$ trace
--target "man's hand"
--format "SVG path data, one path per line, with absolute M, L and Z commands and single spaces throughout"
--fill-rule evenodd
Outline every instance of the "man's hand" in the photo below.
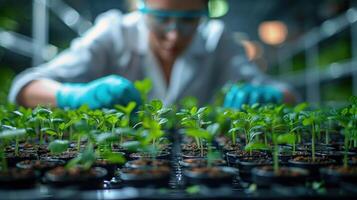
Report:
M 63 84 L 58 90 L 56 94 L 57 107 L 63 108 L 67 107 L 73 109 L 78 108 L 83 105 L 88 105 L 91 109 L 95 109 L 105 107 L 110 107 L 115 104 L 126 105 L 130 102 L 133 101 L 137 102 L 137 104 L 141 104 L 140 94 L 129 80 L 117 75 L 112 75 L 95 80 L 87 84 L 77 83 L 71 83 Z
M 244 104 L 252 105 L 256 103 L 264 104 L 265 103 L 282 103 L 284 95 L 282 92 L 275 88 L 270 86 L 254 86 L 249 84 L 245 84 L 243 85 L 233 85 L 226 95 L 224 103 L 224 107 L 228 107 L 240 109 Z

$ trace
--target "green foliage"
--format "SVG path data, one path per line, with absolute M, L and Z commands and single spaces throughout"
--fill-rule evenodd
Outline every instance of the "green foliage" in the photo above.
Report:
M 51 142 L 48 146 L 48 148 L 52 154 L 60 154 L 66 151 L 69 147 L 69 141 L 65 140 L 55 140 Z
M 141 96 L 141 98 L 145 104 L 147 101 L 147 97 L 152 88 L 152 81 L 149 79 L 145 79 L 141 81 L 136 81 L 134 84 L 135 88 L 140 92 Z

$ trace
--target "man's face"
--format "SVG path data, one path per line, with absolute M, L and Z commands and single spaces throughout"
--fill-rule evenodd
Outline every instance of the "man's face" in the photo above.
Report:
M 172 61 L 178 57 L 189 45 L 195 33 L 197 27 L 199 23 L 200 17 L 179 17 L 163 16 L 147 13 L 147 21 L 149 26 L 150 32 L 149 36 L 150 40 L 150 46 L 153 50 L 158 55 L 160 59 L 168 61 Z M 205 1 L 197 0 L 146 0 L 146 6 L 150 9 L 152 9 L 165 12 L 170 13 L 170 11 L 182 13 L 188 12 L 195 11 L 199 12 L 205 10 Z

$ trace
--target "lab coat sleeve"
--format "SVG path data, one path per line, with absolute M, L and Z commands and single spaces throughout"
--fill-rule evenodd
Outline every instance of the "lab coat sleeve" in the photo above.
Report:
M 13 81 L 9 96 L 9 101 L 15 103 L 16 103 L 16 99 L 21 89 L 34 80 L 49 79 L 61 82 L 87 82 L 98 78 L 105 75 L 109 70 L 113 57 L 121 51 L 122 47 L 120 23 L 122 15 L 119 11 L 113 10 L 105 13 L 98 17 L 94 26 L 81 37 L 74 40 L 71 44 L 70 48 L 64 51 L 51 61 L 42 65 L 28 69 L 16 76 Z
M 222 74 L 221 79 L 222 84 L 226 83 L 230 83 L 243 82 L 250 83 L 254 85 L 270 85 L 282 91 L 288 90 L 295 93 L 292 87 L 287 84 L 273 79 L 269 76 L 262 72 L 256 65 L 249 61 L 246 55 L 245 50 L 242 45 L 235 41 L 232 36 L 227 32 L 223 32 L 223 33 L 217 47 L 217 59 L 218 65 L 223 66 Z M 224 63 L 224 65 L 221 64 Z

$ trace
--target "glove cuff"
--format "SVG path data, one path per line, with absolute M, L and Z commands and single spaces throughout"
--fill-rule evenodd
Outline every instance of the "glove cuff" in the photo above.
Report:
M 58 90 L 56 93 L 56 95 L 57 107 L 62 108 L 71 107 L 71 103 L 74 99 L 75 95 L 77 94 L 77 90 L 79 86 L 80 85 L 74 84 L 63 84 Z

